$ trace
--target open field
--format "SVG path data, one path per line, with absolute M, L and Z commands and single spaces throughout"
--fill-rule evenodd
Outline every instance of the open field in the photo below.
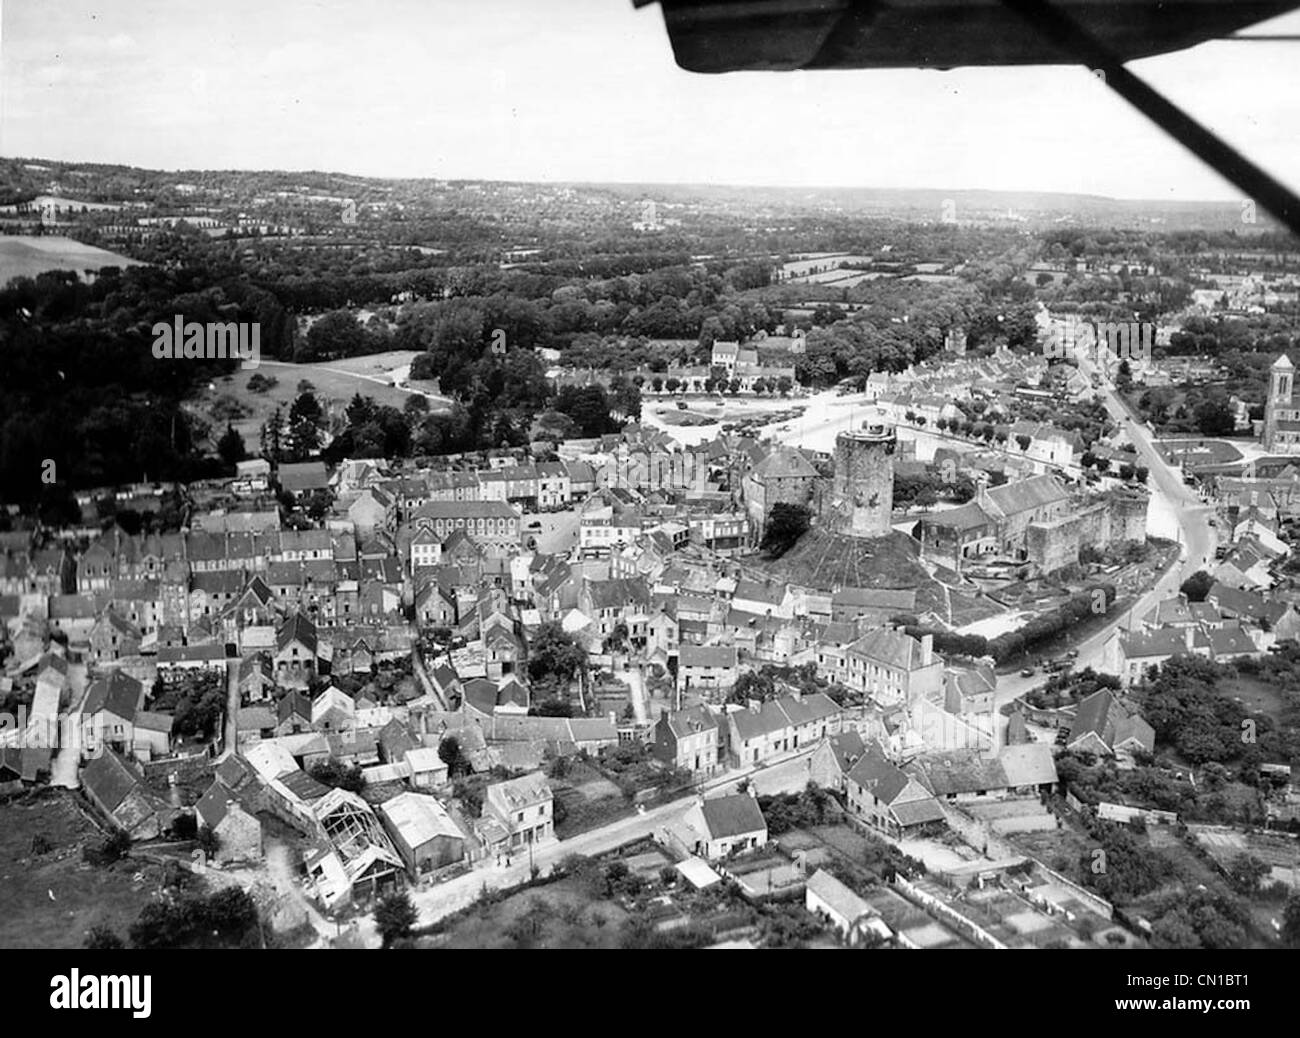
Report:
M 1244 675 L 1239 675 L 1221 682 L 1220 689 L 1223 694 L 1231 698 L 1240 698 L 1243 706 L 1249 711 L 1267 716 L 1275 722 L 1281 722 L 1286 705 L 1278 689 L 1269 683 Z
M 564 880 L 542 887 L 522 891 L 494 904 L 478 906 L 453 923 L 446 932 L 418 940 L 421 947 L 466 949 L 471 948 L 614 948 L 618 947 L 619 930 L 628 913 L 612 901 L 592 899 L 576 882 Z
M 0 287 L 17 277 L 35 277 L 42 273 L 57 270 L 71 270 L 78 273 L 110 267 L 124 267 L 142 265 L 139 261 L 59 235 L 39 236 L 0 236 Z
M 386 353 L 311 364 L 297 364 L 263 359 L 256 370 L 238 370 L 212 384 L 188 405 L 211 422 L 217 436 L 227 423 L 220 405 L 232 400 L 252 413 L 230 422 L 244 438 L 247 449 L 256 452 L 260 428 L 272 415 L 278 406 L 286 414 L 298 395 L 298 383 L 303 380 L 311 382 L 326 411 L 341 412 L 356 393 L 373 398 L 377 404 L 401 408 L 412 395 L 425 395 L 431 412 L 446 409 L 444 398 L 429 396 L 418 388 L 398 388 L 393 382 L 406 377 L 414 351 L 390 351 Z M 253 392 L 247 387 L 254 374 L 276 379 L 278 383 L 265 392 Z
M 100 842 L 101 832 L 82 814 L 70 793 L 61 791 L 17 798 L 0 806 L 0 948 L 80 948 L 90 927 L 104 924 L 122 937 L 159 885 L 159 867 L 126 861 L 108 868 L 90 866 L 82 860 L 82 846 Z M 33 837 L 43 835 L 53 848 L 49 852 L 33 856 Z

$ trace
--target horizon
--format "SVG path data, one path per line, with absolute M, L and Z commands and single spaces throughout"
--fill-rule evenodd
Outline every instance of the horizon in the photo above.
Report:
M 827 184 L 798 184 L 640 180 L 508 179 L 494 177 L 393 175 L 365 174 L 344 170 L 238 167 L 182 167 L 170 168 L 92 159 L 58 159 L 41 156 L 5 156 L 4 161 L 41 165 L 49 163 L 73 166 L 95 166 L 172 175 L 192 173 L 213 174 L 260 174 L 280 176 L 307 176 L 352 178 L 364 180 L 401 182 L 405 181 L 598 188 L 661 188 L 714 190 L 797 192 L 833 192 L 1022 195 L 1039 195 L 1129 204 L 1149 203 L 1170 206 L 1230 206 L 1238 204 L 1239 199 L 1185 198 L 1163 199 L 1109 195 L 1076 191 L 1028 188 L 938 187 L 899 187 L 875 185 Z
M 163 171 L 306 172 L 358 177 L 550 184 L 693 186 L 804 190 L 980 191 L 1080 195 L 1127 202 L 1236 203 L 1239 193 L 1077 66 L 698 75 L 677 68 L 658 7 L 634 9 L 629 0 L 570 0 L 544 8 L 511 0 L 485 0 L 469 9 L 403 0 L 324 6 L 304 0 L 267 5 L 235 0 L 215 10 L 191 0 L 125 6 L 75 0 L 50 8 L 30 0 L 8 0 L 0 10 L 0 153 L 48 156 L 44 161 L 115 165 Z M 1145 79 L 1281 180 L 1300 180 L 1300 100 L 1289 87 L 1286 43 L 1211 43 L 1131 65 Z M 1251 34 L 1300 32 L 1299 12 L 1259 24 Z

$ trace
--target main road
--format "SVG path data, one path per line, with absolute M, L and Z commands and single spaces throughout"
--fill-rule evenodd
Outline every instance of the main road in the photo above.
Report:
M 1138 459 L 1148 470 L 1148 486 L 1152 494 L 1147 524 L 1153 533 L 1180 541 L 1179 562 L 1173 566 L 1127 610 L 1104 627 L 1075 646 L 1079 654 L 1075 664 L 1077 668 L 1091 667 L 1099 671 L 1107 669 L 1105 647 L 1115 630 L 1122 626 L 1129 627 L 1161 601 L 1176 594 L 1181 583 L 1195 572 L 1212 564 L 1216 538 L 1209 521 L 1214 511 L 1181 478 L 1179 472 L 1168 463 L 1156 445 L 1150 429 L 1133 418 L 1112 383 L 1099 373 L 1101 380 L 1101 398 L 1109 414 L 1128 435 L 1137 449 Z M 996 699 L 999 706 L 1019 697 L 1041 683 L 1041 677 L 1025 678 L 1014 674 L 999 676 Z M 1095 370 L 1086 358 L 1079 361 L 1080 370 L 1089 375 Z

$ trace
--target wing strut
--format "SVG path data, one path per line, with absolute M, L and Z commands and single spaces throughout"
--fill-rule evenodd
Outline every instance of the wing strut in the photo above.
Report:
M 1294 192 L 1250 161 L 1123 66 L 1108 49 L 1067 14 L 1046 0 L 1002 0 L 1004 6 L 1023 17 L 1044 36 L 1094 70 L 1103 73 L 1105 83 L 1138 110 L 1254 201 L 1269 211 L 1295 234 L 1300 235 L 1300 200 Z

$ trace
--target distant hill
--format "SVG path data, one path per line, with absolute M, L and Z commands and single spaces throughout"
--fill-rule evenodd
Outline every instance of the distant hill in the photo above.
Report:
M 82 277 L 86 271 L 95 271 L 107 267 L 124 267 L 142 265 L 136 260 L 62 236 L 0 236 L 0 287 L 16 277 L 34 277 L 44 272 L 58 270 L 72 270 Z
M 701 209 L 732 219 L 772 219 L 800 215 L 888 218 L 911 222 L 938 222 L 945 211 L 959 222 L 1018 225 L 1035 232 L 1061 225 L 1159 231 L 1236 231 L 1244 237 L 1280 229 L 1280 225 L 1261 208 L 1254 224 L 1243 224 L 1241 202 L 1122 199 L 1090 194 L 950 188 L 936 189 L 838 186 L 780 187 L 727 184 L 604 183 L 572 181 L 537 183 L 511 181 L 423 178 L 384 178 L 318 171 L 159 170 L 28 158 L 0 158 L 0 199 L 27 199 L 56 187 L 74 196 L 102 202 L 152 201 L 170 212 L 195 204 L 247 207 L 282 193 L 348 196 L 420 206 L 431 202 L 445 209 L 469 203 L 473 208 L 491 208 L 520 200 L 521 192 L 569 190 L 583 203 L 633 204 L 649 198 L 671 206 Z

